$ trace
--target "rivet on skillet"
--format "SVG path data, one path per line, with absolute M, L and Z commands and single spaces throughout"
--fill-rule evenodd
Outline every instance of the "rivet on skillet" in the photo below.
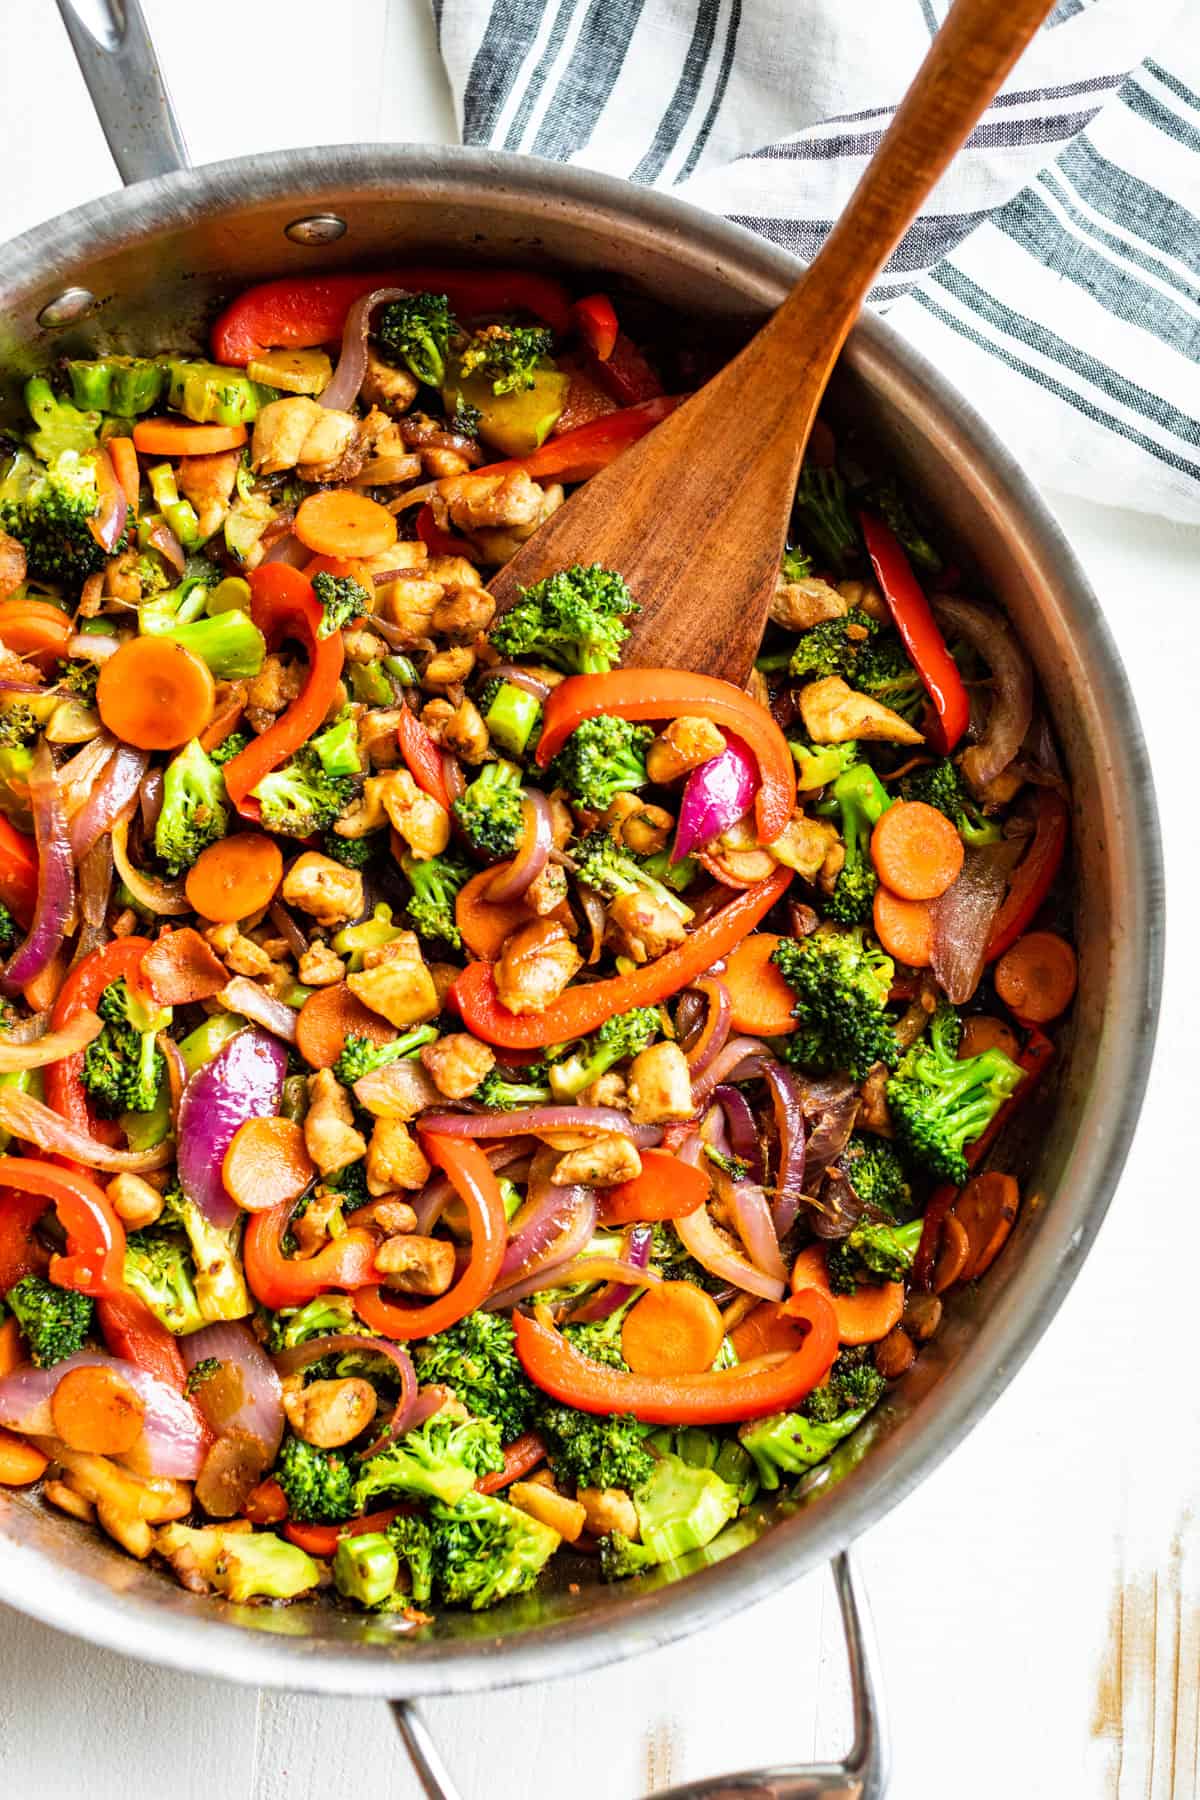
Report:
M 54 329 L 67 326 L 78 322 L 90 314 L 98 304 L 92 291 L 81 287 L 72 287 L 64 291 L 44 306 L 37 315 L 37 323 L 45 329 Z
M 294 220 L 284 228 L 285 236 L 294 242 L 306 245 L 322 245 L 335 241 L 344 235 L 347 229 L 346 221 L 334 214 L 318 214 Z

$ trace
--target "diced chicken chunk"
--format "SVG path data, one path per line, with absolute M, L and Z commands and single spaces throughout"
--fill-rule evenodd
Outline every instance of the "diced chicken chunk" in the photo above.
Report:
M 322 409 L 320 418 L 306 436 L 298 462 L 298 472 L 304 480 L 313 482 L 350 479 L 361 465 L 364 456 L 359 446 L 359 427 L 357 419 L 351 414 L 335 409 Z
M 420 1190 L 430 1175 L 430 1164 L 403 1120 L 387 1118 L 376 1120 L 367 1154 L 367 1192 L 377 1197 L 399 1190 Z
M 349 869 L 318 852 L 305 851 L 292 865 L 285 875 L 281 891 L 284 901 L 308 913 L 322 926 L 334 926 L 357 918 L 363 912 L 364 894 L 361 871 Z
M 437 742 L 470 764 L 480 764 L 487 756 L 490 740 L 487 726 L 473 701 L 465 696 L 457 706 L 447 699 L 438 699 L 428 702 L 422 713 L 422 722 Z
M 576 1498 L 585 1511 L 587 1530 L 596 1538 L 618 1531 L 631 1541 L 639 1541 L 640 1531 L 636 1508 L 629 1493 L 622 1488 L 583 1487 L 577 1490 Z
M 206 929 L 202 934 L 228 968 L 236 973 L 253 979 L 269 973 L 273 960 L 262 947 L 241 933 L 235 923 L 226 922 Z
M 398 1028 L 422 1022 L 436 1015 L 439 1005 L 436 987 L 423 958 L 418 938 L 411 932 L 403 932 L 398 938 L 364 956 L 365 969 L 347 976 L 347 985 L 352 993 L 373 1011 L 378 1013 Z
M 458 686 L 465 682 L 473 671 L 476 659 L 475 651 L 466 645 L 455 645 L 439 651 L 430 657 L 423 670 L 422 681 L 425 687 L 436 692 Z
M 683 942 L 687 935 L 683 922 L 669 904 L 642 890 L 616 896 L 608 907 L 609 924 L 617 935 L 621 949 L 638 963 L 649 962 L 662 955 L 673 946 Z
M 294 659 L 273 653 L 267 656 L 259 673 L 248 685 L 246 700 L 248 714 L 268 714 L 267 722 L 299 696 L 305 684 L 306 676 L 304 667 Z
M 26 579 L 27 565 L 25 547 L 16 539 L 0 531 L 0 600 L 12 596 Z
M 487 590 L 476 583 L 446 588 L 443 597 L 435 607 L 432 620 L 434 633 L 454 639 L 471 640 L 479 633 L 488 630 L 495 613 L 495 602 Z
M 642 1051 L 633 1059 L 628 1076 L 628 1091 L 632 1119 L 638 1124 L 660 1124 L 690 1119 L 695 1112 L 690 1073 L 684 1054 L 677 1043 L 659 1042 Z
M 379 1403 L 372 1383 L 362 1378 L 314 1380 L 306 1387 L 284 1393 L 284 1408 L 293 1432 L 304 1441 L 322 1449 L 336 1448 L 348 1443 L 367 1427 L 375 1415 Z
M 441 1094 L 452 1100 L 464 1099 L 474 1090 L 495 1065 L 496 1058 L 491 1048 L 468 1033 L 460 1032 L 447 1035 L 421 1048 L 420 1059 Z
M 586 1524 L 585 1508 L 576 1500 L 571 1499 L 544 1483 L 533 1481 L 517 1481 L 509 1488 L 507 1496 L 509 1503 L 558 1533 L 565 1541 L 573 1543 L 579 1538 Z
M 300 460 L 308 435 L 321 419 L 324 410 L 309 396 L 293 396 L 268 403 L 259 411 L 254 426 L 251 448 L 252 465 L 258 474 L 269 474 L 294 468 Z
M 813 743 L 840 743 L 855 740 L 892 742 L 902 744 L 922 744 L 922 733 L 892 710 L 866 695 L 853 690 L 841 677 L 832 676 L 807 685 L 800 690 L 799 706 L 806 731 Z
M 339 1083 L 330 1069 L 321 1069 L 308 1078 L 309 1105 L 303 1128 L 306 1148 L 310 1157 L 322 1175 L 334 1174 L 366 1155 L 367 1145 L 363 1135 L 355 1129 L 353 1112 L 347 1090 Z
M 450 522 L 464 530 L 531 523 L 540 517 L 544 499 L 543 490 L 523 469 L 491 475 L 464 474 L 444 479 L 439 486 L 440 496 L 448 511 Z
M 890 611 L 879 589 L 874 582 L 848 578 L 837 583 L 837 591 L 846 602 L 848 607 L 861 611 L 883 624 L 891 624 Z
M 712 721 L 698 716 L 682 716 L 672 720 L 649 746 L 646 758 L 646 767 L 651 780 L 656 783 L 669 783 L 721 754 L 726 746 L 724 735 Z
M 838 833 L 830 821 L 809 818 L 802 811 L 796 810 L 783 831 L 769 846 L 769 853 L 775 861 L 793 869 L 809 881 L 813 880 L 821 869 L 831 848 L 839 842 Z
M 405 413 L 411 405 L 420 389 L 415 377 L 405 368 L 392 366 L 379 357 L 373 348 L 368 347 L 367 368 L 360 394 L 363 404 L 381 407 L 390 412 Z
M 555 1185 L 585 1184 L 590 1186 L 610 1187 L 632 1179 L 641 1173 L 641 1158 L 635 1145 L 624 1134 L 600 1132 L 589 1138 L 586 1143 L 562 1156 L 553 1168 L 550 1180 Z
M 825 621 L 844 616 L 849 609 L 849 602 L 830 584 L 817 578 L 808 577 L 794 582 L 785 581 L 781 574 L 770 605 L 769 615 L 772 621 L 789 630 L 803 631 Z
M 236 449 L 199 456 L 182 458 L 178 466 L 177 483 L 180 494 L 192 503 L 196 511 L 202 538 L 206 539 L 216 532 L 227 515 L 242 452 Z
M 438 1105 L 440 1097 L 438 1090 L 427 1072 L 418 1060 L 400 1059 L 361 1078 L 354 1086 L 355 1098 L 362 1107 L 376 1118 L 397 1118 L 407 1122 L 419 1116 L 421 1112 Z
M 567 899 L 568 887 L 565 870 L 559 865 L 547 862 L 526 891 L 523 903 L 539 917 L 551 916 Z
M 333 985 L 341 981 L 346 973 L 346 963 L 324 941 L 318 940 L 311 944 L 299 960 L 297 972 L 299 981 L 307 987 L 321 987 Z
M 377 1269 L 385 1276 L 386 1286 L 404 1292 L 430 1296 L 445 1293 L 454 1281 L 456 1265 L 454 1246 L 449 1240 L 415 1235 L 388 1238 L 376 1253 L 375 1261 Z
M 417 1216 L 413 1207 L 397 1195 L 387 1195 L 370 1200 L 347 1215 L 345 1221 L 348 1227 L 374 1229 L 388 1236 L 416 1231 Z
M 497 991 L 502 1004 L 515 1014 L 539 1013 L 560 995 L 581 967 L 583 960 L 563 925 L 556 920 L 540 918 L 521 927 L 507 938 L 495 970 Z
M 428 644 L 433 637 L 433 615 L 445 591 L 441 583 L 418 573 L 406 573 L 376 589 L 376 611 L 380 616 L 400 633 L 399 647 L 406 649 L 416 649 Z
M 395 829 L 406 842 L 416 860 L 426 860 L 439 855 L 448 845 L 450 834 L 450 817 L 444 806 L 420 789 L 407 768 L 398 768 L 372 780 L 387 817 Z

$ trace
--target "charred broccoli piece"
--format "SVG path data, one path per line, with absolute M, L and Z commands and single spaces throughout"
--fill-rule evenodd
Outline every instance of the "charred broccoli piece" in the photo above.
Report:
M 549 785 L 565 787 L 580 805 L 599 812 L 605 812 L 618 793 L 635 791 L 648 783 L 645 754 L 655 735 L 652 728 L 618 717 L 603 714 L 581 722 L 549 765 Z
M 163 798 L 154 836 L 155 853 L 174 877 L 191 867 L 203 850 L 226 834 L 230 818 L 221 771 L 196 739 L 192 740 L 168 763 L 163 779 Z
M 569 673 L 603 673 L 620 661 L 621 649 L 629 630 L 628 618 L 637 608 L 625 580 L 617 573 L 595 565 L 578 565 L 550 576 L 522 590 L 521 597 L 493 626 L 489 637 L 495 649 L 505 658 L 532 657 Z
M 898 790 L 902 799 L 929 804 L 950 819 L 968 846 L 979 847 L 998 842 L 1003 834 L 999 823 L 987 817 L 969 793 L 955 764 L 947 758 L 912 771 L 901 779 Z
M 900 1054 L 893 1028 L 885 1010 L 895 967 L 872 940 L 868 942 L 861 930 L 822 929 L 801 940 L 783 939 L 771 957 L 797 998 L 794 1012 L 800 1028 L 785 1040 L 784 1057 L 794 1068 L 819 1073 L 841 1071 L 862 1080 L 876 1061 L 894 1069 Z
M 160 1084 L 166 1075 L 165 1059 L 156 1042 L 158 1033 L 166 1029 L 172 1019 L 171 1009 L 151 1008 L 131 991 L 124 978 L 110 984 L 103 993 L 96 1008 L 105 1025 L 100 1034 L 89 1044 L 84 1054 L 82 1081 L 105 1116 L 114 1117 L 123 1112 L 149 1113 L 154 1109 Z
M 52 1366 L 72 1355 L 82 1347 L 92 1328 L 95 1303 L 91 1297 L 73 1289 L 59 1286 L 38 1274 L 30 1272 L 8 1290 L 5 1299 L 17 1322 L 34 1364 L 43 1368 Z
M 822 897 L 824 915 L 846 926 L 863 925 L 870 921 L 878 881 L 870 854 L 871 834 L 876 823 L 892 802 L 871 765 L 857 762 L 834 780 L 829 797 L 817 807 L 819 813 L 836 817 L 846 857 L 831 894 Z
M 481 855 L 492 861 L 504 860 L 515 855 L 524 827 L 520 768 L 504 760 L 485 764 L 477 777 L 453 804 L 455 818 L 473 848 Z
M 646 1007 L 615 1015 L 604 1022 L 597 1031 L 574 1047 L 569 1053 L 549 1066 L 549 1083 L 556 1098 L 571 1100 L 621 1059 L 635 1056 L 650 1045 L 662 1030 L 662 1015 L 658 1007 Z
M 317 636 L 322 639 L 328 637 L 368 611 L 370 607 L 370 596 L 360 582 L 351 576 L 334 576 L 326 571 L 320 571 L 312 578 L 313 591 L 323 610 L 323 617 L 317 628 Z
M 507 1315 L 475 1311 L 441 1332 L 416 1343 L 412 1353 L 420 1384 L 446 1383 L 472 1415 L 494 1421 L 503 1443 L 509 1443 L 525 1431 L 537 1403 L 537 1394 L 524 1374 L 515 1349 L 515 1334 Z
M 407 367 L 419 382 L 439 389 L 444 381 L 449 343 L 457 328 L 446 294 L 415 293 L 387 303 L 380 309 L 375 323 L 374 342 L 379 355 L 391 365 Z
M 1023 1078 L 1023 1071 L 998 1048 L 988 1049 L 971 1058 L 958 1059 L 962 1025 L 953 1008 L 946 1003 L 937 1009 L 925 1036 L 910 1048 L 887 1086 L 887 1101 L 899 1147 L 936 1179 L 962 1185 L 970 1174 L 964 1147 L 981 1135 Z
M 405 911 L 419 937 L 438 940 L 455 949 L 461 949 L 462 941 L 455 919 L 455 901 L 458 893 L 473 873 L 472 867 L 465 858 L 450 849 L 440 855 L 419 860 L 405 854 L 400 863 L 412 890 Z
M 553 333 L 547 328 L 490 323 L 475 333 L 462 352 L 459 367 L 464 379 L 476 374 L 491 382 L 493 395 L 499 396 L 532 388 L 535 384 L 534 372 L 553 349 Z

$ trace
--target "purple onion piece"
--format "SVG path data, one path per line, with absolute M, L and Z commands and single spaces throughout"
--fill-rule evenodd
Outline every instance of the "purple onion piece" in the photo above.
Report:
M 194 1401 L 219 1437 L 239 1432 L 258 1438 L 269 1452 L 269 1460 L 273 1462 L 282 1438 L 285 1420 L 280 1376 L 267 1353 L 247 1325 L 233 1322 L 212 1324 L 179 1340 L 185 1366 L 190 1370 L 200 1362 L 212 1359 L 234 1371 L 240 1376 L 240 1402 L 235 1409 L 218 1411 L 206 1403 L 207 1382 L 199 1383 Z M 230 1386 L 222 1382 L 222 1398 L 229 1394 Z
M 753 755 L 739 738 L 727 734 L 726 748 L 721 754 L 692 771 L 685 784 L 671 862 L 679 862 L 694 849 L 718 836 L 748 811 L 759 784 L 758 764 Z
M 207 1433 L 192 1405 L 172 1387 L 130 1362 L 98 1351 L 82 1350 L 43 1370 L 26 1363 L 0 1381 L 0 1425 L 34 1436 L 57 1436 L 50 1402 L 63 1376 L 78 1368 L 96 1367 L 110 1369 L 136 1391 L 144 1409 L 142 1438 L 136 1448 L 138 1465 L 153 1475 L 191 1481 L 200 1473 L 208 1447 Z
M 238 1128 L 250 1118 L 277 1116 L 287 1062 L 287 1051 L 274 1036 L 251 1026 L 228 1040 L 209 1063 L 194 1073 L 183 1091 L 178 1124 L 178 1174 L 185 1194 L 214 1226 L 226 1230 L 238 1216 L 237 1206 L 225 1188 L 221 1173 L 224 1156 Z

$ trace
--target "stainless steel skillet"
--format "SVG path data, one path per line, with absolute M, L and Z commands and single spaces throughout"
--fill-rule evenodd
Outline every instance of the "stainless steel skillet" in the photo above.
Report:
M 932 1469 L 995 1399 L 1044 1330 L 1077 1272 L 1108 1206 L 1135 1124 L 1149 1067 L 1162 971 L 1162 873 L 1155 805 L 1136 711 L 1095 599 L 1051 518 L 989 428 L 879 321 L 865 319 L 848 344 L 836 400 L 883 439 L 1003 602 L 1035 660 L 1074 790 L 1080 1001 L 1054 1086 L 1003 1158 L 1021 1169 L 1027 1200 L 1015 1238 L 981 1285 L 951 1305 L 943 1331 L 877 1415 L 791 1499 L 731 1528 L 717 1546 L 657 1581 L 604 1589 L 582 1559 L 555 1586 L 480 1617 L 447 1616 L 417 1636 L 325 1606 L 242 1609 L 198 1599 L 19 1493 L 0 1496 L 0 1600 L 96 1643 L 186 1670 L 258 1684 L 392 1699 L 431 1795 L 452 1791 L 407 1702 L 423 1694 L 472 1691 L 581 1671 L 664 1644 L 762 1596 L 844 1548 Z M 0 411 L 16 402 L 17 374 L 79 348 L 199 348 L 216 301 L 265 276 L 339 266 L 393 265 L 409 256 L 529 263 L 610 278 L 722 333 L 754 324 L 790 287 L 797 265 L 779 250 L 674 200 L 576 169 L 476 151 L 357 145 L 266 155 L 190 171 L 135 0 L 108 0 L 112 41 L 99 44 L 60 0 L 127 188 L 17 238 L 0 255 Z M 761 1771 L 687 1789 L 688 1794 L 865 1795 L 883 1791 L 883 1747 L 855 1629 L 853 1578 L 839 1557 L 838 1580 L 858 1662 L 856 1749 L 844 1769 Z

